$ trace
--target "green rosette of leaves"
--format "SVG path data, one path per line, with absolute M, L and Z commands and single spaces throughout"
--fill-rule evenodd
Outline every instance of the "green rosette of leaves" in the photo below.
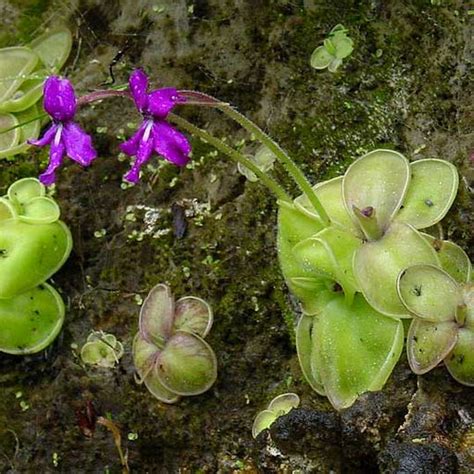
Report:
M 279 203 L 278 246 L 281 268 L 291 290 L 300 299 L 304 313 L 297 326 L 296 339 L 298 355 L 304 376 L 316 392 L 326 395 L 337 409 L 349 407 L 362 392 L 382 389 L 401 353 L 404 334 L 401 319 L 413 317 L 397 294 L 397 279 L 400 272 L 411 264 L 441 265 L 441 257 L 427 237 L 417 230 L 433 225 L 443 218 L 453 201 L 457 191 L 458 179 L 455 167 L 441 160 L 421 160 L 410 164 L 401 154 L 388 150 L 376 150 L 355 161 L 345 175 L 314 186 L 314 192 L 330 217 L 331 225 L 325 226 L 305 195 L 290 203 Z M 451 271 L 456 272 L 457 265 L 451 263 Z
M 37 352 L 48 346 L 58 334 L 62 326 L 64 318 L 64 305 L 60 296 L 54 288 L 45 282 L 64 264 L 70 253 L 72 246 L 72 238 L 69 230 L 65 224 L 59 220 L 60 211 L 56 202 L 50 197 L 46 196 L 44 187 L 36 178 L 26 178 L 13 183 L 8 190 L 8 194 L 0 198 L 0 351 L 12 354 L 27 354 Z
M 348 30 L 342 25 L 338 24 L 330 31 L 328 38 L 325 39 L 322 46 L 317 47 L 313 52 L 310 59 L 310 63 L 312 67 L 318 70 L 327 69 L 331 72 L 336 72 L 343 62 L 344 59 L 351 55 L 353 48 L 353 41 L 347 34 Z
M 213 324 L 213 315 L 210 306 L 202 299 L 192 296 L 184 297 L 175 302 L 167 285 L 158 284 L 151 290 L 142 307 L 139 320 L 139 330 L 134 339 L 132 352 L 139 383 L 144 383 L 150 392 L 160 401 L 171 404 L 177 402 L 180 397 L 202 394 L 214 384 L 217 376 L 217 360 L 212 348 L 204 339 Z
M 72 46 L 72 37 L 70 31 L 65 28 L 61 28 L 48 31 L 25 46 L 17 46 L 0 49 L 0 158 L 7 158 L 23 152 L 29 147 L 27 140 L 37 138 L 40 130 L 40 120 L 41 107 L 39 103 L 41 99 L 44 80 L 50 75 L 58 73 L 66 61 Z

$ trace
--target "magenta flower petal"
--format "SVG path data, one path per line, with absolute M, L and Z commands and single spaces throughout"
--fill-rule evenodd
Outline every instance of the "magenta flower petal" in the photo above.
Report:
M 149 113 L 154 117 L 160 119 L 165 119 L 168 114 L 173 108 L 180 100 L 179 95 L 177 90 L 173 88 L 163 88 L 151 92 L 148 96 L 149 99 L 148 108 Z
M 133 156 L 137 154 L 138 149 L 141 138 L 142 139 L 146 126 L 146 122 L 143 122 L 135 134 L 129 139 L 120 145 L 120 149 L 129 156 Z
M 39 180 L 45 185 L 50 185 L 54 183 L 55 179 L 55 171 L 62 163 L 65 152 L 65 147 L 62 142 L 56 143 L 53 141 L 51 144 L 50 153 L 50 157 L 47 169 L 39 176 Z
M 129 79 L 129 88 L 136 105 L 139 111 L 144 112 L 148 104 L 148 96 L 147 92 L 148 86 L 148 79 L 146 74 L 140 69 L 134 70 Z
M 166 122 L 155 122 L 153 129 L 154 147 L 156 152 L 171 162 L 178 166 L 183 166 L 187 164 L 189 160 L 189 155 L 191 151 L 191 147 L 186 137 Z
M 88 166 L 97 156 L 97 152 L 93 147 L 91 138 L 79 125 L 73 122 L 69 122 L 64 125 L 62 133 L 62 140 L 65 146 L 67 155 L 75 161 L 84 166 Z
M 43 136 L 40 138 L 36 140 L 28 140 L 28 143 L 35 146 L 39 146 L 41 147 L 50 144 L 54 137 L 57 130 L 58 126 L 57 124 L 52 124 L 45 132 Z
M 66 79 L 62 79 L 57 76 L 50 76 L 45 82 L 43 90 L 44 96 L 43 106 L 47 113 L 54 119 L 58 121 L 66 121 L 70 120 L 74 117 L 76 109 L 76 99 L 74 89 L 71 83 Z
M 153 150 L 153 140 L 150 139 L 146 140 L 142 139 L 139 143 L 138 150 L 136 154 L 136 158 L 131 169 L 124 177 L 124 179 L 130 182 L 135 183 L 139 181 L 140 170 L 142 165 L 149 160 Z

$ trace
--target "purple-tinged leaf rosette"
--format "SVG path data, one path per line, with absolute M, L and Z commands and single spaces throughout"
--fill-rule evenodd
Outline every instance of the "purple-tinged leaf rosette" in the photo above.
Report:
M 91 137 L 73 120 L 77 109 L 77 102 L 74 89 L 70 81 L 56 76 L 51 76 L 45 81 L 43 92 L 44 96 L 43 107 L 53 120 L 53 124 L 49 127 L 41 138 L 37 140 L 30 140 L 30 144 L 42 147 L 50 144 L 50 159 L 47 169 L 38 177 L 44 185 L 50 185 L 54 183 L 56 169 L 61 165 L 65 155 L 83 166 L 88 166 L 98 156 L 92 145 Z
M 144 382 L 149 391 L 159 400 L 166 403 L 174 403 L 182 396 L 198 395 L 208 390 L 217 379 L 217 362 L 213 350 L 203 338 L 207 335 L 212 325 L 213 319 L 211 308 L 204 300 L 191 296 L 181 298 L 175 303 L 168 286 L 159 283 L 150 292 L 145 300 L 140 313 L 139 331 L 135 337 L 133 345 L 133 356 L 140 383 Z
M 185 98 L 181 96 L 175 88 L 164 88 L 155 90 L 148 93 L 148 78 L 142 70 L 138 69 L 131 74 L 129 81 L 129 89 L 138 110 L 143 115 L 143 121 L 135 134 L 128 140 L 121 145 L 121 150 L 129 156 L 135 156 L 135 160 L 131 169 L 124 177 L 127 181 L 134 183 L 138 182 L 141 166 L 148 161 L 154 151 L 172 163 L 178 166 L 183 166 L 188 163 L 191 147 L 186 137 L 180 132 L 166 122 L 167 116 L 176 105 L 185 102 Z

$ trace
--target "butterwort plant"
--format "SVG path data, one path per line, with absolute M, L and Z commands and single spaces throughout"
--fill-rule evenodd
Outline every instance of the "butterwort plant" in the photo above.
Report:
M 60 212 L 58 205 L 51 197 L 46 196 L 45 188 L 36 178 L 25 178 L 15 182 L 10 186 L 6 195 L 0 198 L 0 352 L 23 355 L 37 352 L 48 346 L 58 334 L 63 324 L 65 312 L 64 304 L 60 295 L 47 281 L 63 264 L 69 256 L 72 246 L 71 233 L 65 224 L 59 220 Z
M 213 313 L 208 303 L 201 299 L 193 296 L 182 297 L 175 302 L 169 287 L 164 284 L 158 284 L 150 291 L 141 308 L 139 319 L 139 330 L 134 339 L 132 352 L 139 383 L 143 383 L 157 399 L 165 403 L 175 403 L 183 396 L 198 395 L 208 390 L 215 382 L 217 375 L 217 364 L 216 357 L 211 347 L 204 339 L 212 327 Z
M 474 369 L 470 344 L 472 320 L 469 309 L 471 298 L 464 288 L 457 290 L 457 305 L 441 317 L 418 312 L 404 290 L 410 267 L 437 269 L 423 272 L 423 279 L 440 283 L 440 294 L 453 286 L 451 278 L 467 286 L 466 261 L 454 243 L 439 240 L 422 230 L 438 225 L 449 210 L 457 193 L 458 177 L 456 168 L 447 161 L 436 159 L 410 160 L 394 150 L 378 149 L 354 160 L 344 175 L 313 185 L 286 152 L 254 123 L 226 103 L 200 92 L 170 88 L 151 89 L 145 72 L 138 70 L 131 73 L 128 89 L 96 91 L 76 99 L 69 81 L 55 77 L 50 79 L 56 95 L 49 98 L 49 84 L 45 86 L 45 108 L 54 121 L 39 145 L 51 145 L 51 161 L 43 179 L 48 184 L 54 180 L 58 156 L 68 155 L 86 166 L 95 158 L 87 133 L 75 126 L 77 107 L 99 100 L 119 96 L 133 100 L 142 118 L 139 128 L 120 148 L 135 159 L 125 179 L 135 183 L 140 180 L 140 167 L 155 153 L 180 167 L 188 162 L 191 150 L 188 139 L 170 123 L 203 140 L 245 168 L 247 175 L 268 188 L 276 197 L 279 211 L 277 243 L 280 267 L 290 289 L 300 301 L 303 312 L 296 326 L 296 346 L 303 375 L 316 392 L 327 397 L 336 409 L 348 408 L 363 392 L 381 390 L 396 364 L 403 349 L 405 335 L 403 319 L 413 319 L 411 335 L 425 327 L 417 320 L 425 318 L 428 324 L 440 322 L 450 328 L 441 344 L 427 329 L 420 349 L 433 352 L 421 370 L 413 351 L 415 339 L 411 336 L 408 346 L 410 365 L 420 374 L 443 360 L 457 381 L 471 384 Z M 211 349 L 204 340 L 210 316 L 204 317 L 196 331 L 184 326 L 175 313 L 182 303 L 174 304 L 167 287 L 160 285 L 150 293 L 140 316 L 140 330 L 135 340 L 134 355 L 139 378 L 158 399 L 172 403 L 180 396 L 200 393 L 212 385 L 215 375 L 215 360 Z M 174 113 L 175 106 L 212 106 L 242 126 L 293 179 L 303 194 L 293 198 L 273 176 L 273 167 L 247 157 L 226 143 Z M 338 32 L 341 43 L 348 43 L 342 32 Z M 438 279 L 438 270 L 450 277 Z M 201 302 L 199 314 L 206 315 Z

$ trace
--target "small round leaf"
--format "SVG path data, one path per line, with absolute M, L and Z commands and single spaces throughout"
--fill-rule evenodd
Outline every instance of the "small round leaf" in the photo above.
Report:
M 408 162 L 404 156 L 394 151 L 381 149 L 370 152 L 352 163 L 346 172 L 343 181 L 343 199 L 347 210 L 357 223 L 357 218 L 353 212 L 354 206 L 360 210 L 374 208 L 379 229 L 386 230 L 391 220 L 400 207 L 404 199 L 410 179 L 410 170 Z
M 14 203 L 24 204 L 34 198 L 39 197 L 43 197 L 45 194 L 45 187 L 38 179 L 34 178 L 24 178 L 14 182 L 8 189 L 8 196 L 10 200 Z
M 456 282 L 444 271 L 437 267 L 430 265 L 414 265 L 401 272 L 399 276 L 397 285 L 400 298 L 405 306 L 410 312 L 423 319 L 429 321 L 439 322 L 444 321 L 454 321 L 457 307 L 461 302 L 461 296 L 459 288 Z
M 457 342 L 453 350 L 445 360 L 445 363 L 450 373 L 459 383 L 469 386 L 474 386 L 474 328 L 470 329 L 461 328 L 459 331 Z
M 272 400 L 268 406 L 268 410 L 273 411 L 277 417 L 284 415 L 288 413 L 294 408 L 298 407 L 300 403 L 300 399 L 298 395 L 294 393 L 285 393 L 279 395 Z
M 24 47 L 11 47 L 0 49 L 0 103 L 2 103 L 11 97 L 27 77 L 34 69 L 38 61 L 38 57 L 30 48 Z
M 269 428 L 273 423 L 277 417 L 273 411 L 267 410 L 262 410 L 257 416 L 254 421 L 252 428 L 252 434 L 253 438 L 257 438 L 258 435 L 263 431 Z
M 192 296 L 180 298 L 176 303 L 173 330 L 183 330 L 200 336 L 204 338 L 208 333 L 212 326 L 213 322 L 213 314 L 210 305 L 205 301 L 199 298 Z
M 44 197 L 39 197 L 33 198 L 27 202 L 22 206 L 23 210 L 19 215 L 19 219 L 30 224 L 43 224 L 52 223 L 58 220 L 60 216 L 60 209 L 57 203 L 51 198 L 43 196 Z
M 141 336 L 150 342 L 155 343 L 158 347 L 163 348 L 166 340 L 171 336 L 174 316 L 174 301 L 169 287 L 164 284 L 159 284 L 151 289 L 142 306 L 139 318 L 139 328 Z
M 187 396 L 200 394 L 208 390 L 215 382 L 217 375 L 217 363 L 215 355 L 212 349 L 203 339 L 196 335 L 182 331 L 177 331 L 169 340 L 163 350 L 159 355 L 155 364 L 156 370 L 156 374 L 163 385 L 169 390 L 179 395 Z
M 453 321 L 444 321 L 436 323 L 420 320 L 415 318 L 412 322 L 407 337 L 407 352 L 409 364 L 415 374 L 423 374 L 429 371 L 441 362 L 450 352 L 456 343 L 458 336 L 458 329 L 457 324 Z
M 0 351 L 8 353 L 21 355 L 35 353 L 47 347 L 56 337 L 61 329 L 64 319 L 65 310 L 63 301 L 57 291 L 48 284 L 44 283 L 36 287 L 11 298 L 0 299 Z
M 39 57 L 41 61 L 50 72 L 58 72 L 67 60 L 72 46 L 72 36 L 70 31 L 66 27 L 49 31 L 36 38 L 30 43 L 30 47 Z
M 446 161 L 435 159 L 426 159 L 410 163 L 411 179 L 403 205 L 396 217 L 397 221 L 409 223 L 418 229 L 425 228 L 433 225 L 440 221 L 447 213 L 453 202 L 457 192 L 459 179 L 456 167 L 450 163 Z
M 331 62 L 334 58 L 334 56 L 330 54 L 324 46 L 321 46 L 316 48 L 313 52 L 311 56 L 310 62 L 311 66 L 315 69 L 324 69 L 328 67 Z
M 472 266 L 469 258 L 464 250 L 456 244 L 449 241 L 436 239 L 430 235 L 422 233 L 423 237 L 430 243 L 435 250 L 440 261 L 442 268 L 453 278 L 459 283 L 466 283 L 471 280 Z
M 320 372 L 313 362 L 314 362 L 312 354 L 312 335 L 314 331 L 314 318 L 318 316 L 311 316 L 302 314 L 296 329 L 296 345 L 297 353 L 301 369 L 306 380 L 314 391 L 323 396 L 326 394 L 322 382 Z

